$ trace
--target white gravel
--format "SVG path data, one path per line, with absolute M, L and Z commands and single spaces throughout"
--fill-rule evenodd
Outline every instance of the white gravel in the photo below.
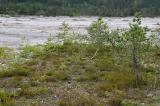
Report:
M 0 17 L 0 46 L 18 47 L 22 41 L 22 40 L 24 37 L 29 40 L 30 43 L 33 44 L 40 44 L 45 42 L 47 37 L 51 35 L 54 36 L 58 31 L 59 26 L 61 25 L 63 21 L 66 21 L 72 29 L 72 30 L 77 31 L 78 31 L 81 33 L 86 33 L 86 29 L 92 22 L 98 18 L 99 17 L 48 17 L 30 16 L 22 16 L 18 17 Z M 113 29 L 120 28 L 120 29 L 124 28 L 128 28 L 129 24 L 132 20 L 132 17 L 121 18 L 115 17 L 105 17 L 105 20 L 108 24 L 111 29 Z M 155 17 L 157 18 L 143 18 L 142 22 L 143 26 L 146 26 L 153 29 L 158 28 L 160 23 L 160 17 Z

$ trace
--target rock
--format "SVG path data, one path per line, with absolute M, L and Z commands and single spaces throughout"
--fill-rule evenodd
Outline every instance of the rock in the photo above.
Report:
M 151 93 L 146 96 L 148 97 L 153 97 L 154 95 L 155 94 L 151 94 Z

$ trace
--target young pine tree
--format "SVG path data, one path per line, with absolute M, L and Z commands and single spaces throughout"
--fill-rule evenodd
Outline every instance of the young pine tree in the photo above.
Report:
M 132 69 L 135 74 L 136 80 L 136 86 L 138 86 L 141 82 L 142 81 L 141 74 L 140 69 L 139 71 L 140 59 L 141 57 L 143 52 L 145 52 L 145 50 L 146 50 L 148 46 L 147 47 L 148 43 L 147 32 L 147 28 L 141 26 L 141 17 L 140 13 L 136 13 L 135 18 L 134 17 L 133 21 L 130 25 L 130 26 L 129 30 L 125 33 L 125 38 L 124 36 L 126 43 L 126 47 L 128 47 L 129 53 L 131 57 Z

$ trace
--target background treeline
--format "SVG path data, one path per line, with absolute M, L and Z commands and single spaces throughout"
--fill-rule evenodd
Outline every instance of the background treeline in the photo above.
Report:
M 55 16 L 59 15 L 74 16 L 86 15 L 111 16 L 132 16 L 134 15 L 134 11 L 135 5 L 134 7 L 135 1 L 136 0 L 0 0 L 0 14 L 21 15 L 36 15 Z M 159 16 L 160 14 L 160 0 L 137 0 L 138 7 L 142 12 L 144 17 L 145 16 Z

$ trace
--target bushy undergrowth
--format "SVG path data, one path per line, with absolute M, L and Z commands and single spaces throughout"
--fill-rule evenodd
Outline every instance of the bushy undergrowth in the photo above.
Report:
M 69 43 L 71 44 L 66 44 L 55 46 L 53 51 L 48 54 L 43 50 L 45 50 L 43 45 L 39 46 L 41 49 L 33 49 L 36 51 L 30 52 L 27 51 L 31 49 L 27 47 L 25 50 L 21 52 L 19 58 L 26 59 L 23 63 L 19 64 L 20 63 L 13 64 L 13 61 L 6 70 L 1 70 L 0 75 L 1 79 L 8 77 L 13 77 L 16 83 L 18 83 L 13 85 L 20 87 L 20 90 L 16 91 L 16 97 L 24 97 L 28 98 L 39 97 L 44 97 L 48 95 L 51 91 L 46 87 L 43 88 L 40 83 L 47 83 L 47 87 L 49 83 L 54 83 L 63 82 L 70 83 L 75 80 L 78 83 L 86 83 L 88 88 L 92 89 L 95 94 L 99 98 L 110 98 L 109 103 L 114 106 L 124 106 L 120 105 L 125 97 L 125 90 L 130 89 L 135 87 L 135 77 L 133 72 L 132 72 L 130 63 L 124 58 L 119 59 L 118 54 L 116 58 L 114 53 L 113 55 L 110 47 L 101 47 L 100 52 L 98 52 L 97 56 L 92 59 L 89 57 L 92 57 L 98 46 L 93 46 L 89 44 L 85 44 Z M 80 105 L 87 106 L 103 106 L 104 104 L 97 101 L 93 100 L 94 98 L 87 97 L 83 95 L 84 96 L 67 96 L 63 98 L 59 98 L 59 106 L 76 106 Z M 142 68 L 144 84 L 143 86 L 153 86 L 155 77 L 154 68 Z M 22 84 L 24 79 L 32 85 L 26 87 Z M 90 85 L 91 82 L 94 85 Z M 124 62 L 121 61 L 124 59 Z M 35 47 L 30 47 L 33 48 Z

